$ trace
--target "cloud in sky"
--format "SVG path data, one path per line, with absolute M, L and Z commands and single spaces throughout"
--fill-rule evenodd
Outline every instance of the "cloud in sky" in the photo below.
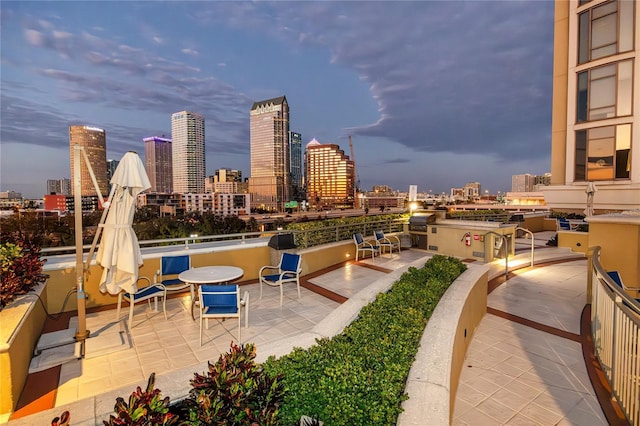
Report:
M 475 180 L 492 189 L 509 190 L 512 173 L 544 173 L 549 165 L 553 32 L 553 3 L 516 1 L 394 2 L 109 2 L 1 2 L 2 42 L 1 190 L 7 190 L 6 181 L 33 185 L 32 197 L 44 194 L 46 179 L 69 175 L 69 162 L 61 162 L 58 176 L 46 176 L 38 171 L 47 159 L 32 155 L 33 169 L 16 166 L 16 156 L 33 145 L 68 151 L 68 125 L 82 122 L 106 128 L 109 158 L 117 158 L 132 148 L 142 152 L 142 137 L 170 133 L 170 113 L 186 109 L 206 116 L 207 173 L 219 167 L 235 167 L 249 175 L 249 110 L 253 101 L 286 94 L 291 107 L 292 129 L 303 134 L 303 139 L 338 144 L 348 153 L 347 135 L 353 135 L 358 170 L 363 188 L 385 183 L 405 191 L 410 183 L 439 192 Z

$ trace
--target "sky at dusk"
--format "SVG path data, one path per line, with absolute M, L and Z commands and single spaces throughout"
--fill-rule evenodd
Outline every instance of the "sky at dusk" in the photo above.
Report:
M 290 129 L 302 134 L 303 146 L 314 138 L 321 143 L 336 143 L 349 155 L 348 135 L 352 135 L 358 176 L 363 190 L 382 183 L 405 192 L 412 183 L 421 191 L 446 192 L 475 180 L 492 193 L 510 190 L 512 174 L 549 172 L 550 163 L 551 105 L 554 2 L 550 1 L 429 1 L 395 2 L 334 1 L 319 2 L 109 1 L 1 1 L 0 191 L 15 190 L 30 198 L 40 198 L 46 193 L 46 179 L 70 178 L 68 125 L 83 124 L 106 129 L 108 158 L 118 160 L 129 150 L 137 151 L 144 161 L 143 137 L 171 134 L 170 115 L 183 109 L 205 115 L 207 176 L 219 168 L 235 168 L 250 176 L 249 111 L 253 102 L 285 95 L 290 105 Z

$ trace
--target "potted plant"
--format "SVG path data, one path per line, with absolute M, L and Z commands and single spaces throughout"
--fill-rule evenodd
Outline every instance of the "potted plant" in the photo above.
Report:
M 37 285 L 46 280 L 47 275 L 42 274 L 43 266 L 47 259 L 41 259 L 40 254 L 41 247 L 32 239 L 20 232 L 3 235 L 0 239 L 0 310 L 20 295 L 25 294 L 34 289 Z

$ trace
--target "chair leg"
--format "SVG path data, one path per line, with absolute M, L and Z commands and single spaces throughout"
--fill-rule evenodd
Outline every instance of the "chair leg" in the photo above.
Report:
M 301 297 L 300 288 L 300 284 L 299 277 L 297 277 L 296 282 L 298 295 L 298 299 L 302 298 Z
M 279 283 L 280 291 L 280 305 L 282 308 L 283 302 L 283 287 L 282 283 Z
M 202 314 L 201 312 L 200 319 L 200 346 L 202 346 L 202 338 L 203 330 L 202 332 L 203 323 L 204 319 L 202 318 Z
M 259 297 L 261 301 L 262 298 L 262 285 L 263 287 L 262 279 L 259 279 L 260 283 L 260 295 Z
M 242 301 L 244 303 L 245 319 L 245 328 L 248 328 L 249 307 L 249 292 L 245 291 Z
M 238 316 L 238 337 L 240 346 L 242 344 L 241 329 L 241 318 L 242 317 Z
M 167 294 L 165 290 L 163 297 L 163 311 L 165 319 L 166 321 L 167 319 L 166 306 Z

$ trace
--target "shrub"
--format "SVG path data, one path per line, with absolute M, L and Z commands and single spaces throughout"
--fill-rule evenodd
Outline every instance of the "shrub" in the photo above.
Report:
M 162 399 L 160 390 L 154 388 L 155 380 L 155 372 L 149 376 L 147 387 L 144 391 L 138 386 L 136 390 L 130 396 L 128 405 L 122 397 L 117 397 L 114 410 L 118 417 L 111 415 L 108 421 L 103 421 L 105 426 L 120 425 L 126 425 L 137 426 L 148 425 L 152 426 L 159 425 L 171 425 L 177 423 L 178 417 L 169 411 L 169 397 Z
M 330 425 L 352 425 L 356 424 L 379 425 L 395 424 L 401 409 L 400 403 L 407 398 L 404 392 L 405 383 L 427 321 L 441 297 L 450 285 L 466 268 L 458 259 L 435 255 L 422 269 L 411 268 L 395 283 L 389 292 L 378 295 L 377 300 L 361 309 L 359 318 L 346 328 L 343 333 L 331 339 L 318 339 L 317 344 L 307 350 L 297 348 L 290 354 L 277 360 L 272 357 L 265 364 L 264 369 L 272 375 L 282 374 L 287 393 L 281 410 L 282 424 L 295 424 L 301 416 L 310 414 Z
M 181 424 L 190 425 L 240 425 L 244 424 L 277 425 L 279 411 L 284 395 L 281 375 L 270 376 L 264 373 L 263 368 L 255 363 L 256 350 L 254 345 L 250 344 L 239 346 L 232 343 L 230 352 L 222 355 L 215 364 L 209 363 L 209 371 L 205 374 L 195 373 L 189 397 L 183 402 L 184 419 Z
M 4 234 L 0 246 L 0 309 L 4 308 L 7 304 L 13 300 L 19 295 L 26 294 L 40 283 L 46 280 L 47 275 L 42 274 L 42 269 L 43 265 L 46 260 L 40 259 L 40 246 L 33 240 L 20 233 Z

